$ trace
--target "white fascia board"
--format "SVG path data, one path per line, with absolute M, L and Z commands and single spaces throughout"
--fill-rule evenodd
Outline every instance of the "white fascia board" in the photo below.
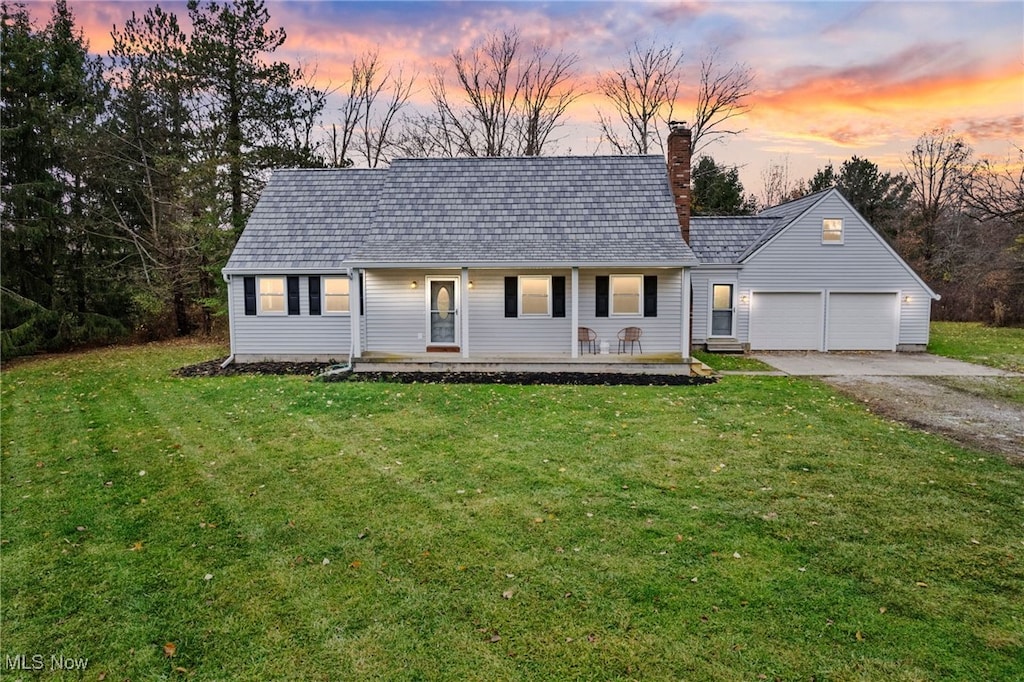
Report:
M 459 269 L 463 268 L 478 269 L 562 269 L 574 267 L 585 268 L 633 268 L 656 269 L 676 269 L 686 267 L 696 267 L 700 264 L 695 261 L 676 262 L 612 261 L 592 261 L 580 262 L 496 261 L 473 262 L 461 261 L 423 261 L 389 262 L 347 261 L 349 267 L 364 269 Z
M 343 267 L 325 267 L 321 266 L 317 267 L 312 266 L 306 267 L 279 267 L 261 266 L 259 267 L 226 267 L 221 270 L 225 279 L 234 274 L 245 275 L 276 274 L 349 274 L 353 268 L 347 266 Z

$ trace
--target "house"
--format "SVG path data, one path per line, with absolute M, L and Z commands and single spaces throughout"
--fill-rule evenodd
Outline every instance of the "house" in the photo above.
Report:
M 924 350 L 928 343 L 931 302 L 938 297 L 834 187 L 769 209 L 749 217 L 692 217 L 687 241 L 702 263 L 693 274 L 693 344 L 712 350 L 801 350 L 824 351 L 876 350 Z
M 234 361 L 287 360 L 343 361 L 349 358 L 409 357 L 479 361 L 500 357 L 505 361 L 540 357 L 601 359 L 578 342 L 578 327 L 591 328 L 616 356 L 618 331 L 629 326 L 643 330 L 637 355 L 670 357 L 689 368 L 689 274 L 698 261 L 682 237 L 663 158 L 651 157 L 572 157 L 399 159 L 383 170 L 281 170 L 274 172 L 223 272 L 228 284 L 232 355 Z
M 657 156 L 398 159 L 386 169 L 290 169 L 274 171 L 223 272 L 228 285 L 232 361 L 367 361 L 402 358 L 439 365 L 442 358 L 464 363 L 527 363 L 542 358 L 589 364 L 673 362 L 689 371 L 691 348 L 776 350 L 923 349 L 927 343 L 930 303 L 936 296 L 835 189 L 819 193 L 746 217 L 690 217 L 690 130 L 675 125 L 668 139 L 668 162 Z M 629 326 L 643 331 L 639 344 L 618 345 L 619 333 Z M 596 332 L 597 345 L 580 344 L 579 328 Z

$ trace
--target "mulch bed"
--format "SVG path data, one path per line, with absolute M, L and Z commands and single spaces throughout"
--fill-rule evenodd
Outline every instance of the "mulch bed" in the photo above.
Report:
M 296 375 L 315 376 L 335 365 L 329 363 L 303 362 L 270 362 L 248 363 L 233 363 L 224 368 L 220 367 L 227 357 L 179 368 L 172 373 L 176 376 L 183 377 L 204 377 L 250 375 Z
M 372 381 L 398 383 L 489 384 L 544 385 L 643 385 L 666 386 L 695 385 L 714 383 L 716 379 L 712 377 L 668 375 L 612 373 L 553 372 L 363 372 L 359 373 L 342 373 L 321 378 L 327 382 L 352 381 Z M 233 364 L 220 368 L 226 357 L 180 368 L 173 372 L 176 377 L 206 377 L 248 375 L 297 375 L 315 377 L 335 365 L 328 363 L 268 362 Z

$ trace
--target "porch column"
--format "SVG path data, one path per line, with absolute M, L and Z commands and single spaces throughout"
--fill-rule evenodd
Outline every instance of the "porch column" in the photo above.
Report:
M 579 285 L 579 268 L 578 267 L 572 267 L 571 276 L 571 358 L 577 358 L 579 354 L 579 348 L 577 332 L 579 324 L 579 297 L 578 293 Z
M 461 335 L 460 343 L 461 345 L 461 356 L 464 358 L 469 358 L 469 283 L 468 268 L 464 267 L 461 269 L 460 286 L 460 293 L 461 308 L 460 313 Z
M 681 350 L 683 358 L 691 358 L 691 328 L 692 324 L 691 315 L 691 275 L 689 267 L 682 267 L 682 311 Z
M 362 352 L 361 343 L 361 335 L 362 299 L 360 269 L 354 267 L 351 271 L 350 288 L 350 305 L 351 357 L 356 358 L 361 357 Z

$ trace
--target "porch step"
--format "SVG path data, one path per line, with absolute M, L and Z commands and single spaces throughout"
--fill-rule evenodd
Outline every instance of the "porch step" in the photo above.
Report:
M 690 367 L 691 375 L 696 376 L 710 377 L 715 375 L 714 371 L 710 366 L 695 358 L 691 358 Z
M 744 346 L 735 339 L 710 339 L 706 341 L 705 345 L 707 352 L 720 353 L 726 353 L 741 354 L 745 352 Z

